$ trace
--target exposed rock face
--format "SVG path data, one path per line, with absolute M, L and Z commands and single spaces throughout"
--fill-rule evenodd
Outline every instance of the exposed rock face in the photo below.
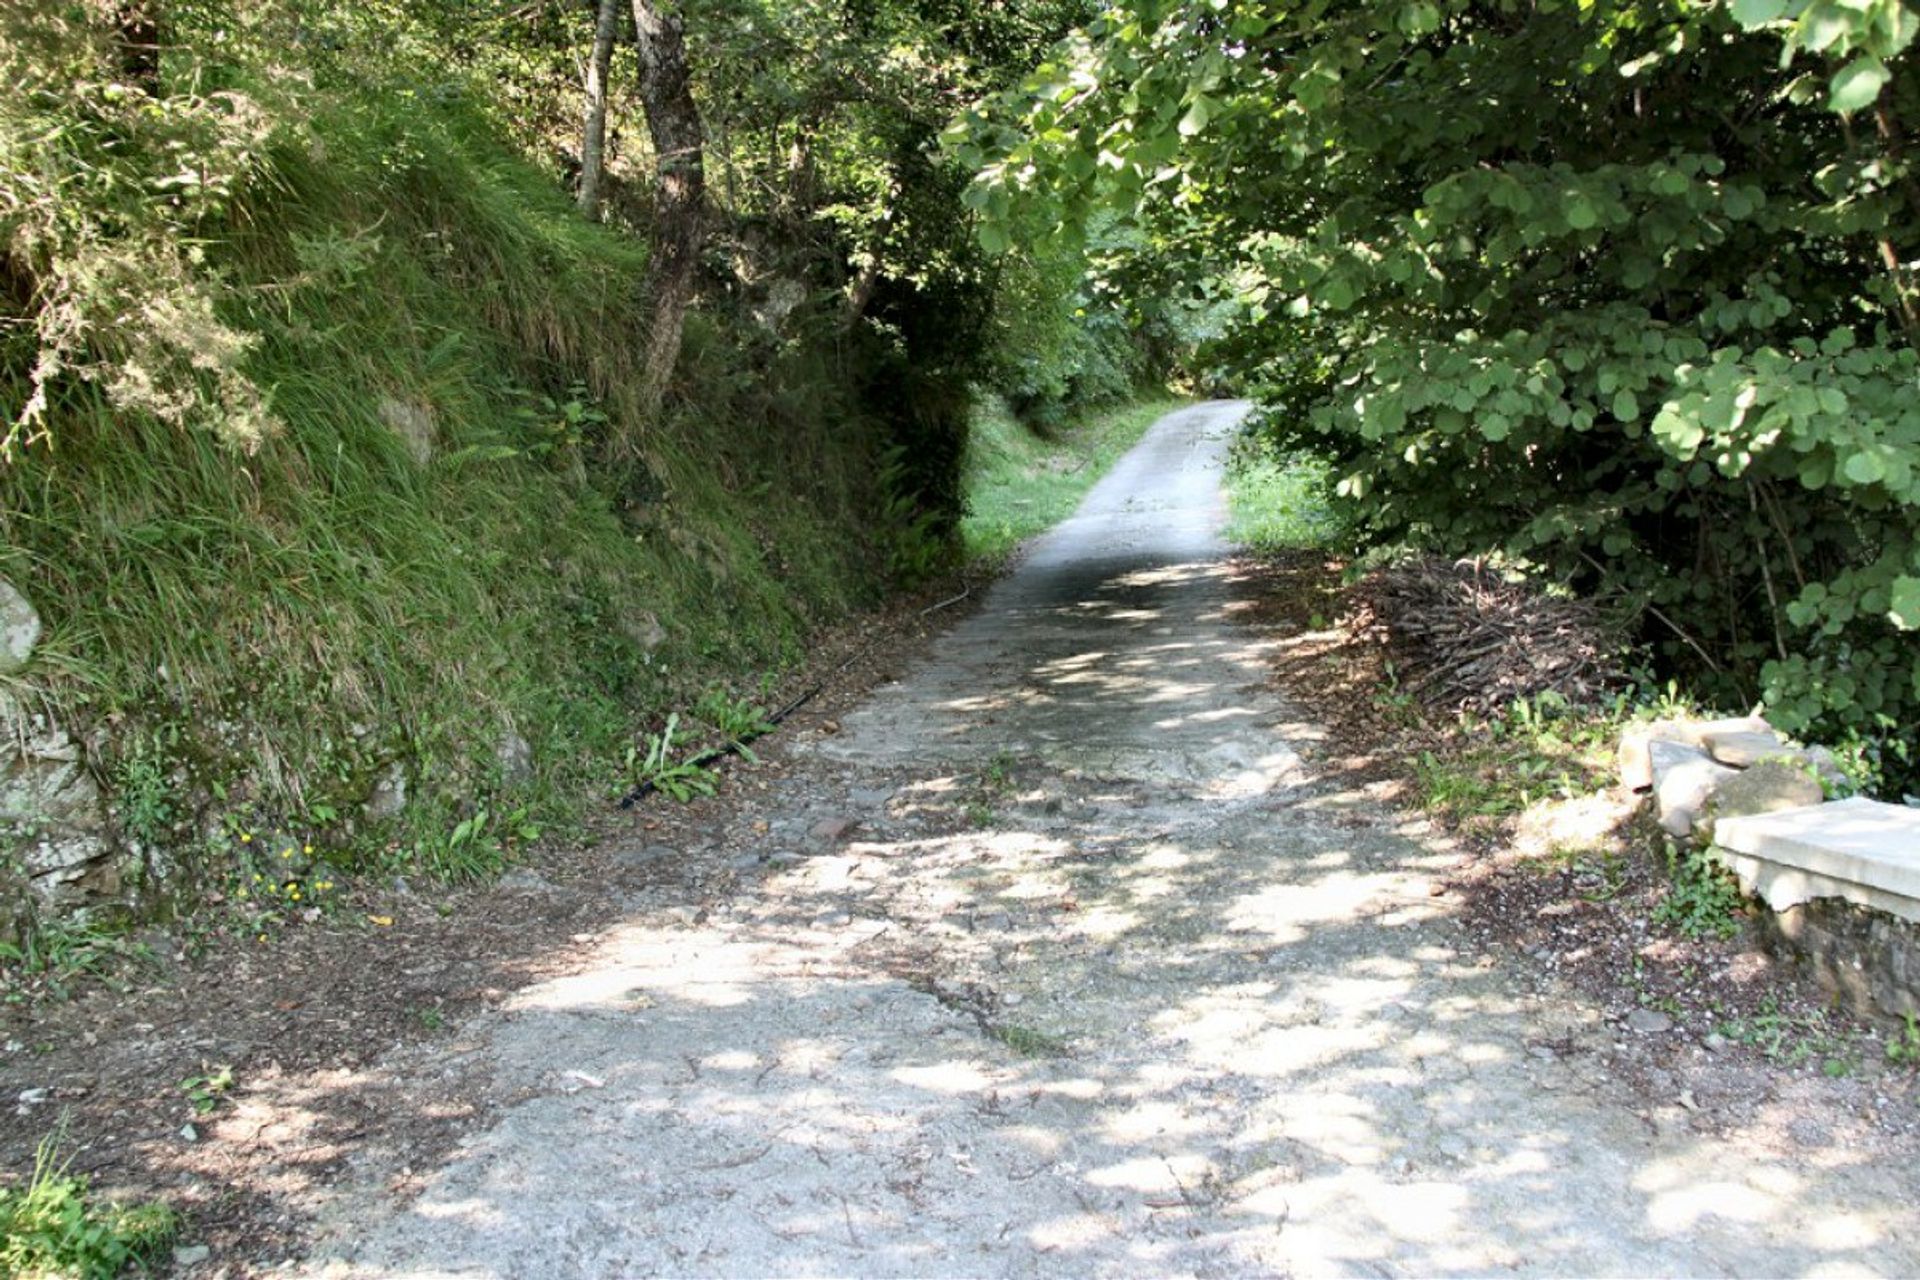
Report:
M 523 783 L 532 777 L 534 769 L 534 759 L 531 745 L 516 730 L 508 729 L 502 736 L 496 747 L 496 757 L 503 781 L 511 785 Z
M 0 694 L 0 836 L 37 904 L 60 911 L 113 897 L 122 888 L 122 870 L 109 837 L 106 813 L 100 789 L 86 766 L 82 747 L 69 733 L 40 714 L 30 715 L 13 699 Z
M 641 609 L 628 609 L 621 612 L 617 619 L 617 624 L 622 633 L 649 655 L 667 640 L 667 631 L 654 613 Z
M 408 778 L 404 766 L 396 761 L 384 771 L 376 782 L 365 805 L 365 811 L 370 818 L 383 819 L 398 816 L 406 807 L 408 800 Z
M 42 620 L 32 602 L 6 579 L 0 577 L 0 673 L 10 673 L 22 669 L 27 663 L 42 634 Z

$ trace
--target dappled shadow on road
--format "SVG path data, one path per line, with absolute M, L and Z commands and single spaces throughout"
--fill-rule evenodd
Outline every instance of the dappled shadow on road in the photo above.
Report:
M 1217 467 L 1233 405 L 1171 417 L 908 678 L 868 700 L 808 762 L 816 787 L 887 798 L 801 855 L 779 828 L 808 830 L 813 813 L 769 814 L 759 878 L 709 916 L 643 915 L 608 935 L 588 971 L 524 990 L 484 1033 L 493 1095 L 510 1104 L 398 1212 L 367 1193 L 332 1210 L 331 1251 L 350 1275 L 844 1274 L 849 1275 L 1644 1273 L 1915 1269 L 1906 1178 L 1829 1149 L 1786 1167 L 1644 1122 L 1592 1046 L 1607 1031 L 1581 1009 L 1534 1002 L 1483 960 L 1435 887 L 1454 855 L 1416 840 L 1370 795 L 1308 771 L 1298 751 L 1319 733 L 1266 688 L 1266 639 L 1234 621 L 1240 602 L 1218 540 Z
M 1262 793 L 1299 768 L 1297 745 L 1319 736 L 1317 729 L 1253 695 L 1265 678 L 1267 644 L 1258 634 L 1233 626 L 1234 571 L 1215 559 L 1167 563 L 1149 549 L 1033 568 L 995 592 L 993 609 L 964 623 L 948 637 L 942 661 L 917 672 L 912 680 L 883 690 L 849 720 L 849 734 L 826 749 L 837 759 L 870 765 L 908 759 L 977 764 L 994 755 L 1033 756 L 1083 776 L 1162 779 L 1219 795 Z
M 495 1041 L 502 1084 L 528 1098 L 427 1187 L 397 1234 L 360 1257 L 365 1274 L 551 1274 L 831 1272 L 869 1274 L 1312 1271 L 1333 1273 L 1787 1271 L 1884 1266 L 1906 1212 L 1895 1202 L 1863 1210 L 1835 1191 L 1840 1168 L 1724 1165 L 1704 1140 L 1654 1141 L 1580 1052 L 1576 1027 L 1543 1021 L 1456 947 L 1445 911 L 1426 891 L 1439 859 L 1388 831 L 1325 827 L 1283 805 L 1238 804 L 1189 823 L 1149 794 L 1107 790 L 1101 820 L 1049 825 L 1008 816 L 992 831 L 865 841 L 774 873 L 734 919 L 696 930 L 631 926 L 618 933 L 593 971 L 523 992 Z M 1026 803 L 1087 802 L 1070 781 L 1039 773 L 1024 779 Z M 1145 810 L 1158 828 L 1141 832 L 1126 816 Z

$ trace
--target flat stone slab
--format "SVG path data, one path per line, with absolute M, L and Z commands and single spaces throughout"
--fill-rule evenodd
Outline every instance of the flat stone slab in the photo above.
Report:
M 1717 855 L 1738 875 L 1744 887 L 1762 897 L 1776 913 L 1818 898 L 1839 898 L 1880 909 L 1906 920 L 1920 921 L 1920 810 L 1858 798 L 1838 802 L 1720 820 L 1714 832 Z
M 1715 760 L 1721 763 L 1742 768 L 1753 766 L 1763 760 L 1788 754 L 1790 750 L 1776 732 L 1744 729 L 1703 734 L 1703 744 Z
M 1646 791 L 1655 784 L 1651 745 L 1656 742 L 1678 743 L 1704 750 L 1707 738 L 1741 733 L 1772 733 L 1764 718 L 1755 716 L 1728 719 L 1658 721 L 1630 728 L 1623 736 L 1618 746 L 1618 764 L 1623 786 L 1630 791 Z

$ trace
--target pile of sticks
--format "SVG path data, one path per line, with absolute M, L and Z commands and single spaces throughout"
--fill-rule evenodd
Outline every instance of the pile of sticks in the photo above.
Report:
M 1403 689 L 1430 706 L 1487 714 L 1500 713 L 1511 701 L 1554 691 L 1574 703 L 1591 702 L 1625 681 L 1617 660 L 1623 645 L 1588 601 L 1546 594 L 1537 584 L 1510 578 L 1481 562 L 1422 557 L 1371 574 L 1357 586 L 1354 630 L 1388 645 Z

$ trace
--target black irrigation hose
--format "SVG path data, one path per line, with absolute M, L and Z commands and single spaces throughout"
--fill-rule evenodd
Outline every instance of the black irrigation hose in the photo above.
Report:
M 708 749 L 681 763 L 700 768 L 738 753 L 750 743 L 768 734 L 791 714 L 821 693 L 830 681 L 872 650 L 884 636 L 875 636 L 807 690 L 797 696 L 767 718 L 767 728 L 733 740 L 722 746 Z M 919 610 L 915 616 L 923 618 L 967 599 L 971 593 L 971 584 L 964 584 L 960 593 Z M 643 781 L 626 794 L 617 805 L 625 811 L 658 788 L 652 781 Z

